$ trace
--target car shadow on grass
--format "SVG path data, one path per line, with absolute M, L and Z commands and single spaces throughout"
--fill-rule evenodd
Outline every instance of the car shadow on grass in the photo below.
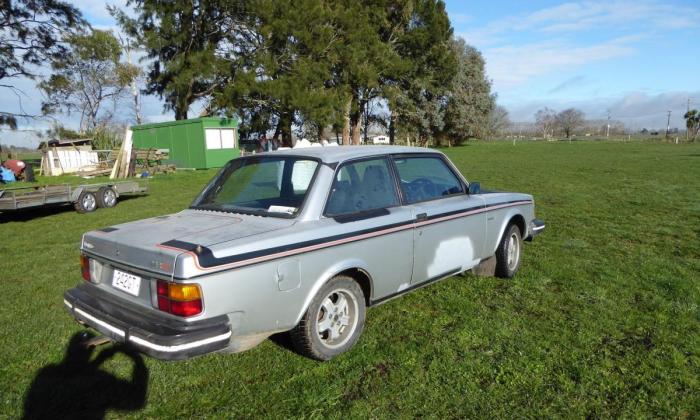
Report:
M 70 339 L 64 358 L 60 363 L 49 365 L 39 370 L 25 396 L 23 419 L 63 418 L 102 419 L 108 410 L 135 411 L 145 407 L 147 392 L 149 373 L 140 354 L 124 346 L 114 345 L 97 353 L 94 347 L 88 348 L 83 343 L 93 336 L 86 333 L 77 333 Z M 117 354 L 121 353 L 130 359 L 133 365 L 130 379 L 121 379 L 101 368 L 102 364 Z
M 276 345 L 281 348 L 292 352 L 298 355 L 299 353 L 292 343 L 291 337 L 289 332 L 280 332 L 282 333 L 277 333 L 270 336 L 269 340 Z

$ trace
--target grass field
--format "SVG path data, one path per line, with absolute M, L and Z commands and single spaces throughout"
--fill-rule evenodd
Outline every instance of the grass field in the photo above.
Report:
M 352 351 L 325 364 L 308 360 L 270 339 L 251 351 L 233 355 L 211 355 L 184 362 L 144 361 L 149 374 L 145 406 L 134 411 L 107 410 L 108 417 L 217 417 L 221 418 L 280 417 L 550 417 L 647 417 L 698 418 L 700 410 L 700 145 L 572 142 L 568 143 L 476 144 L 445 150 L 469 179 L 481 181 L 482 187 L 527 192 L 535 195 L 537 215 L 548 223 L 546 232 L 526 247 L 522 269 L 513 281 L 460 275 L 370 310 L 364 335 Z M 0 313 L 0 414 L 15 419 L 23 414 L 25 396 L 44 366 L 61 363 L 69 340 L 80 329 L 63 310 L 62 292 L 79 282 L 78 245 L 83 231 L 180 210 L 189 202 L 215 171 L 199 171 L 160 176 L 151 182 L 152 192 L 148 197 L 125 200 L 113 209 L 82 215 L 69 210 L 44 212 L 18 218 L 0 217 L 0 282 L 3 307 Z M 105 407 L 128 396 L 111 381 L 87 376 L 54 377 L 36 398 L 75 410 L 103 399 Z M 130 378 L 133 362 L 121 353 L 105 361 L 101 368 L 120 379 Z M 69 412 L 53 412 L 58 417 Z

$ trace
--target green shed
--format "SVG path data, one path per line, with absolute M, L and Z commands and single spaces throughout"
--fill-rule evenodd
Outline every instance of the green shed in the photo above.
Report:
M 230 160 L 239 156 L 240 152 L 238 141 L 237 123 L 236 119 L 204 117 L 200 118 L 159 123 L 138 125 L 132 127 L 134 147 L 142 149 L 152 148 L 163 149 L 169 149 L 169 160 L 178 167 L 200 169 L 221 167 Z

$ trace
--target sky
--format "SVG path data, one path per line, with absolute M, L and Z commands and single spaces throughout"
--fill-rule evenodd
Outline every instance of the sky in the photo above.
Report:
M 486 69 L 499 103 L 507 108 L 513 121 L 532 121 L 535 112 L 545 106 L 558 110 L 573 106 L 583 110 L 590 119 L 607 118 L 608 113 L 631 128 L 666 127 L 667 111 L 671 110 L 671 126 L 683 127 L 688 98 L 693 106 L 700 108 L 700 47 L 697 42 L 700 37 L 700 1 L 634 1 L 622 0 L 567 2 L 520 0 L 483 2 L 448 0 L 447 8 L 456 34 L 481 51 L 486 61 Z
M 667 111 L 671 110 L 671 127 L 684 127 L 682 116 L 690 99 L 690 108 L 700 108 L 700 46 L 696 43 L 700 36 L 700 1 L 621 0 L 566 2 L 527 0 L 458 1 L 447 0 L 447 9 L 456 35 L 481 51 L 486 61 L 486 71 L 500 104 L 508 110 L 512 121 L 533 121 L 535 112 L 545 106 L 558 111 L 570 107 L 580 108 L 589 119 L 604 119 L 609 115 L 632 129 L 666 127 Z M 25 93 L 17 97 L 6 91 L 0 92 L 0 109 L 40 113 L 41 95 L 31 80 L 20 80 L 15 83 Z M 20 121 L 19 131 L 0 130 L 0 143 L 36 146 L 39 140 L 33 132 L 48 129 L 49 123 L 45 121 Z M 73 0 L 94 28 L 116 30 L 115 22 L 106 10 L 106 3 L 90 0 Z M 162 110 L 162 103 L 157 97 L 143 96 L 143 115 L 148 123 L 173 119 L 173 114 Z M 77 116 L 59 116 L 64 125 L 77 128 Z M 108 3 L 123 7 L 125 0 L 113 0 Z M 48 67 L 41 72 L 48 74 Z

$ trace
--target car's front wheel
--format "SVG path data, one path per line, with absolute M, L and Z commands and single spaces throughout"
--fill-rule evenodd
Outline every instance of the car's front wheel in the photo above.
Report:
M 291 339 L 294 346 L 301 354 L 319 360 L 328 360 L 350 349 L 358 339 L 363 330 L 366 310 L 364 295 L 358 283 L 348 276 L 336 276 L 323 286 L 316 295 L 299 323 L 290 333 Z
M 522 250 L 522 236 L 519 227 L 515 224 L 511 224 L 507 227 L 496 252 L 496 268 L 495 273 L 497 277 L 506 278 L 512 278 L 516 273 L 520 267 Z

